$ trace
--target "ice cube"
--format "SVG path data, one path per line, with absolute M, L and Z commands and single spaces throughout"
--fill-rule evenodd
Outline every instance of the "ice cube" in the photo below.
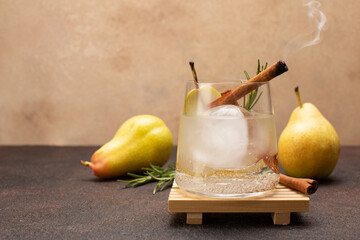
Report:
M 180 132 L 180 146 L 184 146 L 182 155 L 187 157 L 194 165 L 194 162 L 198 162 L 208 167 L 220 169 L 237 169 L 247 167 L 249 162 L 243 158 L 247 154 L 248 140 L 248 130 L 247 121 L 244 115 L 238 107 L 230 105 L 213 108 L 207 111 L 208 116 L 193 118 L 183 117 L 181 124 L 182 129 Z
M 244 117 L 243 113 L 241 111 L 238 106 L 232 105 L 220 105 L 222 106 L 215 107 L 208 110 L 207 110 L 205 114 L 211 116 L 239 116 Z

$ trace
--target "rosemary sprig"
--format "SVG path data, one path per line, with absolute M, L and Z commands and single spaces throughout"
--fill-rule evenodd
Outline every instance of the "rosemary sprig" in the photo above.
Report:
M 245 101 L 245 97 L 244 96 L 243 103 L 243 107 L 248 110 L 250 111 L 253 108 L 260 98 L 263 92 L 260 93 L 258 97 L 257 94 L 258 96 L 258 88 L 249 93 L 247 101 Z M 258 62 L 256 74 L 257 75 L 261 72 L 267 68 L 268 63 L 266 62 L 265 66 L 262 65 L 260 69 L 260 61 L 258 58 Z M 248 71 L 244 70 L 244 73 L 248 81 L 249 80 L 252 79 L 251 78 L 247 72 Z
M 116 181 L 128 183 L 125 187 L 125 188 L 132 187 L 136 187 L 151 182 L 158 181 L 158 183 L 153 190 L 153 194 L 154 194 L 158 191 L 162 191 L 168 187 L 170 187 L 174 180 L 175 176 L 175 169 L 172 165 L 165 169 L 159 166 L 154 165 L 149 162 L 150 168 L 142 168 L 143 172 L 144 170 L 144 175 L 140 175 L 132 173 L 127 174 L 135 179 L 129 180 L 123 180 L 119 179 Z

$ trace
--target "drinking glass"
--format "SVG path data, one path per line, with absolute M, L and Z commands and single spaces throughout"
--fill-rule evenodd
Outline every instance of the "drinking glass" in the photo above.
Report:
M 186 83 L 185 101 L 180 121 L 175 178 L 176 183 L 182 190 L 199 195 L 224 198 L 253 196 L 274 189 L 279 181 L 277 153 L 277 143 L 274 114 L 271 99 L 269 83 L 250 83 L 243 80 L 236 80 L 232 81 L 211 81 L 195 83 L 191 81 Z M 240 85 L 245 85 L 256 89 L 239 99 L 234 99 L 233 103 L 213 107 L 209 106 L 211 102 Z

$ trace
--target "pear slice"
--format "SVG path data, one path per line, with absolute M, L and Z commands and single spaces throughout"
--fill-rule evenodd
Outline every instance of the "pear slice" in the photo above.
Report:
M 193 89 L 189 91 L 185 99 L 184 110 L 184 114 L 189 115 L 200 115 L 206 111 L 208 105 L 213 101 L 222 96 L 221 95 L 215 88 L 214 88 L 210 86 L 203 86 L 198 89 Z
M 198 104 L 199 96 L 199 90 L 197 89 L 191 89 L 193 90 L 189 91 L 185 99 L 184 108 L 184 114 L 189 115 L 196 115 L 197 111 L 198 113 L 199 103 Z

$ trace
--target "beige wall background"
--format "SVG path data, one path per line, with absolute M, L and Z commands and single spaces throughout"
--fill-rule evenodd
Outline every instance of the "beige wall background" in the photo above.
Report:
M 162 118 L 172 131 L 175 140 L 177 136 L 180 110 L 183 104 L 185 81 L 192 78 L 188 61 L 195 61 L 199 79 L 225 79 L 244 78 L 243 69 L 254 74 L 257 58 L 272 63 L 283 58 L 283 50 L 289 41 L 306 30 L 309 26 L 306 10 L 301 1 L 272 0 L 204 1 L 188 0 L 178 1 L 156 0 L 151 1 L 71 0 L 54 1 L 0 0 L 0 144 L 12 145 L 27 144 L 84 145 L 102 144 L 109 140 L 124 121 L 137 114 L 152 114 Z M 342 145 L 360 145 L 360 96 L 360 14 L 360 0 L 338 1 L 322 1 L 321 9 L 327 17 L 327 30 L 321 33 L 322 39 L 320 44 L 306 48 L 288 57 L 286 61 L 290 70 L 285 74 L 273 80 L 271 84 L 278 134 L 282 131 L 297 103 L 293 90 L 299 84 L 303 101 L 315 104 L 327 119 L 333 124 L 339 135 Z

